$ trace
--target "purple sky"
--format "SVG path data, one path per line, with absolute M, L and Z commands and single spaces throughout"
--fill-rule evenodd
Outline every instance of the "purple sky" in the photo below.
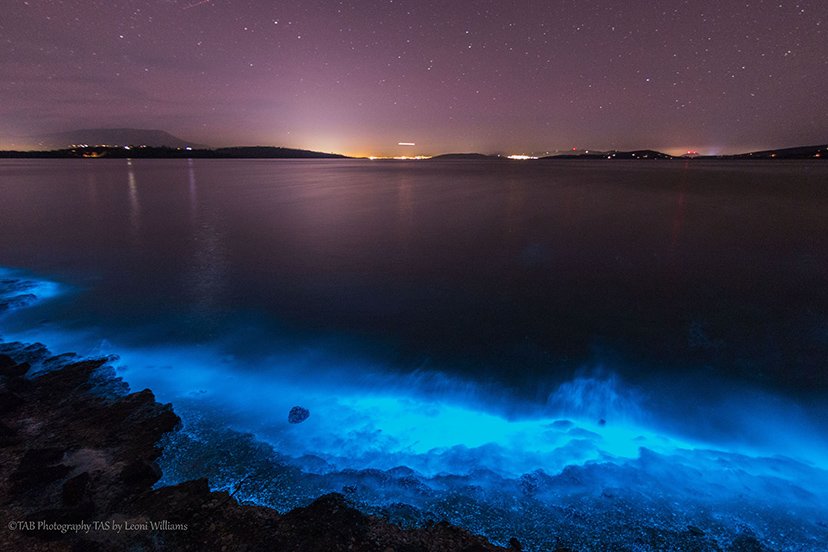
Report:
M 0 149 L 27 144 L 26 136 L 89 127 L 161 128 L 183 138 L 212 145 L 279 145 L 363 155 L 426 154 L 460 150 L 513 154 L 572 148 L 621 149 L 652 147 L 675 153 L 691 149 L 715 153 L 828 142 L 828 11 L 823 0 L 804 1 L 710 0 L 685 1 L 397 0 L 142 0 L 3 0 L 0 23 Z M 398 147 L 397 142 L 416 142 L 415 147 Z

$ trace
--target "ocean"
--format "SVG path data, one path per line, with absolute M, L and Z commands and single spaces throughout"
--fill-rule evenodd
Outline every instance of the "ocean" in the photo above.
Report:
M 504 543 L 513 535 L 539 550 L 551 545 L 553 535 L 569 534 L 575 546 L 601 538 L 629 542 L 630 522 L 668 532 L 699 528 L 722 545 L 748 530 L 772 549 L 811 550 L 828 540 L 828 188 L 828 164 L 804 161 L 613 161 L 107 160 L 0 160 L 0 265 L 8 296 L 24 281 L 39 300 L 4 313 L 0 325 L 4 340 L 41 341 L 56 353 L 72 351 L 82 356 L 118 355 L 110 362 L 133 389 L 150 388 L 182 416 L 185 428 L 165 444 L 164 484 L 206 474 L 215 488 L 228 488 L 255 469 L 257 484 L 238 493 L 242 500 L 287 510 L 327 491 L 345 492 L 361 509 L 412 524 L 442 518 Z M 291 407 L 305 407 L 311 415 L 300 423 L 287 422 Z

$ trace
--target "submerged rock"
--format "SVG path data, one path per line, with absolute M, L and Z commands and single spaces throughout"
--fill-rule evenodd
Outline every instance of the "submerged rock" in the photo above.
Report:
M 289 412 L 288 417 L 288 422 L 292 424 L 297 424 L 305 421 L 310 415 L 310 411 L 304 407 L 298 406 L 293 406 Z

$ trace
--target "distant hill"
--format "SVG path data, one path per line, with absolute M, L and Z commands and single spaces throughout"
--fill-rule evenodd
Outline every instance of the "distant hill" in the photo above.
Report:
M 114 147 L 96 146 L 92 147 L 66 148 L 57 150 L 17 151 L 0 151 L 0 158 L 112 158 L 116 159 L 131 158 L 176 158 L 183 159 L 190 158 L 219 159 L 239 158 L 246 159 L 348 159 L 343 155 L 288 148 L 259 146 L 253 147 L 236 147 L 213 149 L 196 149 L 161 147 Z
M 813 159 L 828 158 L 828 145 L 817 145 L 815 146 L 804 146 L 752 152 L 741 154 L 725 156 L 719 156 L 716 158 L 741 159 Z
M 430 160 L 459 160 L 461 159 L 468 160 L 502 159 L 501 157 L 476 153 L 448 153 L 431 157 Z
M 245 158 L 336 158 L 345 159 L 349 157 L 339 154 L 318 152 L 314 151 L 279 147 L 261 146 L 254 146 L 250 147 L 235 147 L 219 148 L 211 151 L 218 157 Z
M 541 160 L 568 159 L 673 159 L 674 157 L 658 151 L 652 150 L 635 150 L 633 151 L 617 151 L 586 153 L 565 154 L 542 157 Z
M 35 139 L 40 149 L 49 150 L 70 148 L 77 145 L 100 146 L 146 146 L 155 147 L 204 149 L 209 146 L 186 141 L 162 130 L 122 128 L 99 128 L 95 129 L 82 129 L 40 136 Z
M 805 146 L 767 150 L 728 155 L 704 155 L 688 157 L 689 156 L 676 157 L 654 150 L 615 151 L 582 153 L 567 153 L 540 158 L 545 160 L 560 159 L 674 159 L 683 158 L 687 159 L 718 160 L 763 159 L 828 159 L 828 145 L 818 145 L 814 146 Z

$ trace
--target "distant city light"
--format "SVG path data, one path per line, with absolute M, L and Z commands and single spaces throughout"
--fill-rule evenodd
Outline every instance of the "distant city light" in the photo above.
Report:
M 536 156 L 520 155 L 511 155 L 507 156 L 508 159 L 517 160 L 527 160 L 538 159 L 538 157 Z
M 430 159 L 432 156 L 425 156 L 419 155 L 417 156 L 395 156 L 391 157 L 375 156 L 369 156 L 368 159 L 371 160 L 421 160 Z

